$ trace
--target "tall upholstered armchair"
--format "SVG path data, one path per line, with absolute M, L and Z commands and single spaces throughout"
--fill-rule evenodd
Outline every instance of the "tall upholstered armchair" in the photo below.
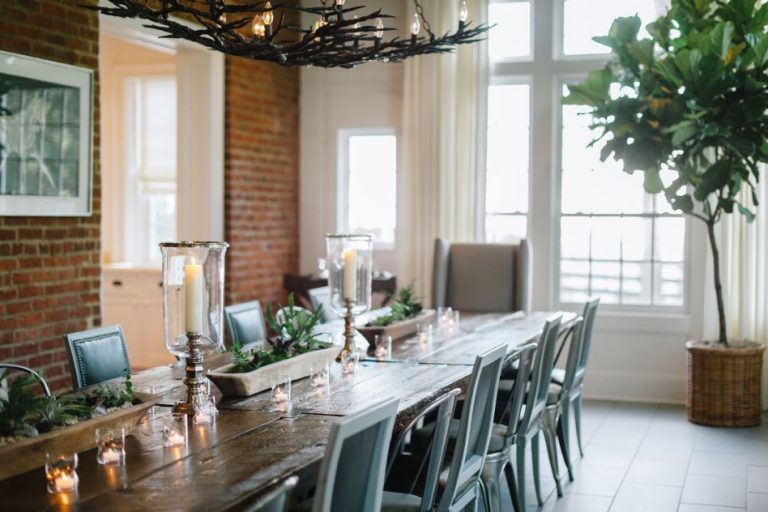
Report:
M 515 244 L 482 244 L 452 243 L 439 237 L 435 242 L 433 274 L 433 306 L 437 308 L 449 306 L 462 311 L 477 312 L 530 311 L 531 299 L 531 271 L 532 251 L 529 243 L 524 239 Z

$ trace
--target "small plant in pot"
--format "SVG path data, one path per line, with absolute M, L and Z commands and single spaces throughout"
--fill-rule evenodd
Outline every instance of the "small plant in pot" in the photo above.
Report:
M 612 60 L 604 69 L 592 72 L 582 84 L 570 86 L 564 103 L 589 106 L 597 139 L 591 144 L 602 144 L 601 159 L 612 158 L 623 161 L 625 173 L 644 172 L 644 189 L 653 194 L 663 193 L 672 207 L 705 223 L 712 257 L 719 324 L 718 340 L 712 342 L 688 341 L 688 414 L 691 421 L 710 425 L 745 426 L 760 424 L 760 383 L 764 345 L 756 341 L 735 341 L 728 338 L 716 228 L 723 215 L 738 214 L 754 221 L 761 164 L 768 163 L 768 33 L 768 6 L 753 0 L 672 0 L 668 13 L 646 26 L 651 38 L 638 39 L 641 22 L 637 16 L 615 19 L 608 35 L 593 40 L 611 48 Z

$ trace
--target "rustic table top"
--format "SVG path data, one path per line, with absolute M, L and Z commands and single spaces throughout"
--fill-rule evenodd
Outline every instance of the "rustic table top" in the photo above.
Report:
M 162 442 L 162 428 L 170 413 L 169 406 L 184 397 L 183 382 L 173 378 L 170 367 L 159 367 L 140 372 L 133 377 L 135 390 L 160 394 L 162 406 L 155 407 L 127 437 L 126 464 L 121 468 L 97 465 L 95 449 L 80 454 L 78 495 L 75 508 L 85 510 L 217 510 L 242 508 L 272 485 L 291 475 L 298 475 L 305 484 L 314 480 L 334 418 L 364 409 L 373 402 L 394 396 L 400 399 L 398 424 L 402 425 L 430 400 L 449 389 L 466 386 L 476 355 L 503 343 L 512 348 L 536 339 L 550 313 L 536 312 L 529 315 L 515 314 L 463 315 L 459 328 L 435 330 L 431 340 L 424 342 L 412 339 L 394 341 L 391 361 L 363 358 L 355 375 L 342 376 L 338 365 L 332 365 L 331 384 L 326 388 L 312 388 L 306 378 L 293 383 L 291 408 L 287 410 L 274 405 L 268 392 L 245 398 L 224 398 L 214 389 L 220 411 L 217 422 L 211 426 L 190 425 L 189 444 L 184 448 L 165 448 Z M 47 494 L 43 468 L 38 469 L 0 481 L 1 510 L 71 510 L 73 505 L 61 496 Z M 207 359 L 206 367 L 213 368 L 229 362 L 230 354 L 218 354 Z M 577 316 L 571 313 L 564 313 L 563 321 L 567 327 Z

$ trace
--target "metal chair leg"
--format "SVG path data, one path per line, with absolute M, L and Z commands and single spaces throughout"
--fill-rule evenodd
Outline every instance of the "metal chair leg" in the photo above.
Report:
M 547 453 L 552 473 L 555 480 L 556 488 L 558 497 L 562 497 L 563 493 L 560 478 L 559 466 L 557 456 L 556 433 L 556 423 L 558 415 L 556 410 L 547 410 L 544 414 L 544 420 L 543 431 Z
M 517 486 L 519 500 L 522 512 L 525 512 L 526 508 L 526 483 L 525 479 L 526 461 L 526 450 L 527 448 L 525 439 L 523 435 L 518 441 L 516 446 L 517 478 L 518 485 Z
M 562 410 L 557 423 L 557 435 L 561 449 L 568 473 L 569 481 L 573 482 L 574 478 L 573 469 L 570 457 L 569 421 L 570 403 L 566 400 L 562 405 Z
M 540 432 L 536 432 L 531 439 L 532 462 L 533 470 L 533 475 L 535 491 L 538 503 L 539 506 L 543 506 L 543 500 L 541 492 L 540 472 L 539 455 L 540 452 L 539 437 Z
M 520 501 L 519 492 L 517 486 L 515 474 L 513 466 L 511 462 L 508 462 L 504 467 L 505 476 L 512 500 L 513 506 L 515 512 L 525 512 L 522 508 Z
M 577 441 L 580 455 L 583 458 L 584 455 L 582 442 L 581 423 L 581 416 L 582 398 L 580 393 L 573 402 L 574 410 L 574 417 L 577 437 Z
M 505 466 L 509 465 L 508 459 L 505 457 L 497 459 L 486 460 L 483 470 L 481 483 L 484 491 L 484 499 L 486 507 L 486 512 L 501 512 L 502 508 L 501 503 L 501 494 L 500 485 Z

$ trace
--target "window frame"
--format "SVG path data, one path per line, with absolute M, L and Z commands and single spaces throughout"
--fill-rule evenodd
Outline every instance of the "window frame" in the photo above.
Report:
M 395 198 L 397 202 L 397 188 L 400 141 L 395 127 L 367 127 L 363 128 L 341 128 L 337 130 L 337 167 L 336 171 L 337 183 L 336 220 L 337 232 L 350 232 L 349 221 L 349 177 L 351 172 L 349 154 L 349 139 L 356 136 L 390 136 L 395 137 L 396 151 L 395 159 L 396 165 L 395 173 L 396 185 L 396 193 Z M 395 222 L 394 239 L 391 243 L 374 239 L 373 248 L 377 251 L 395 251 L 397 244 L 397 215 L 395 210 Z
M 530 102 L 529 201 L 527 218 L 528 234 L 537 252 L 549 255 L 544 259 L 536 258 L 538 269 L 534 268 L 534 277 L 543 284 L 534 294 L 534 306 L 576 311 L 583 304 L 563 301 L 560 294 L 561 272 L 561 202 L 563 134 L 562 130 L 563 112 L 561 100 L 563 86 L 567 83 L 583 79 L 590 71 L 601 68 L 607 63 L 609 54 L 576 55 L 563 55 L 564 0 L 531 0 L 531 51 L 533 60 L 502 60 L 489 62 L 489 85 L 509 83 L 529 83 L 531 88 Z M 685 220 L 682 305 L 657 305 L 601 304 L 602 311 L 624 314 L 657 314 L 662 315 L 689 314 L 691 306 L 691 267 L 700 263 L 692 261 L 693 225 L 689 216 L 683 216 Z M 485 226 L 486 220 L 485 192 L 487 167 L 481 157 L 478 200 L 478 235 L 481 240 L 486 240 Z M 483 148 L 486 141 L 487 121 L 481 131 Z M 533 154 L 540 154 L 544 146 L 548 147 L 548 154 L 538 159 Z M 492 0 L 494 4 L 522 0 Z M 487 100 L 484 99 L 483 111 L 487 109 Z M 651 289 L 652 299 L 657 291 Z

